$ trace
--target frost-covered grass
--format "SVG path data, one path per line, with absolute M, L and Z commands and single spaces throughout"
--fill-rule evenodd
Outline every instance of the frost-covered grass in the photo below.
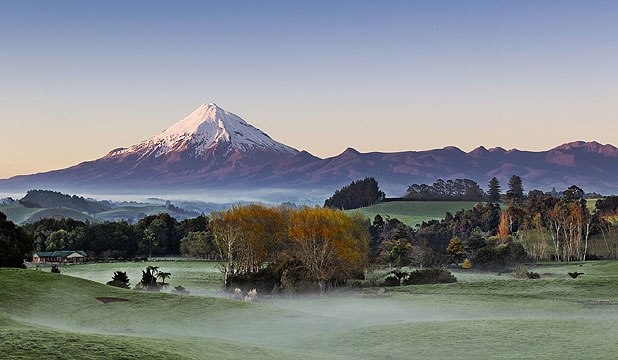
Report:
M 76 264 L 64 265 L 60 267 L 62 274 L 78 277 L 98 282 L 103 284 L 110 281 L 115 271 L 122 271 L 126 272 L 130 280 L 131 287 L 133 287 L 141 280 L 142 272 L 147 266 L 157 266 L 162 271 L 171 273 L 173 275 L 165 282 L 170 284 L 168 291 L 179 285 L 184 287 L 192 293 L 202 295 L 206 294 L 215 295 L 220 289 L 222 285 L 222 275 L 220 271 L 219 263 L 203 261 L 170 260 L 166 261 L 130 262 L 98 263 Z M 49 265 L 38 265 L 42 271 L 49 271 Z M 29 268 L 37 269 L 35 264 L 28 264 Z
M 66 274 L 93 277 L 97 271 L 107 272 L 122 264 L 92 264 L 64 268 L 62 274 L 52 274 L 47 271 L 0 269 L 0 354 L 11 354 L 12 358 L 124 358 L 233 359 L 249 357 L 257 359 L 413 359 L 444 358 L 613 359 L 618 349 L 618 305 L 600 306 L 597 300 L 609 300 L 613 304 L 618 304 L 618 262 L 589 262 L 565 264 L 540 264 L 529 269 L 546 275 L 540 280 L 515 279 L 506 274 L 454 271 L 461 281 L 453 284 L 410 286 L 391 288 L 382 296 L 371 296 L 378 289 L 346 289 L 329 293 L 325 297 L 279 298 L 254 304 L 222 298 L 139 292 L 114 288 Z M 191 278 L 198 284 L 202 279 L 191 274 L 195 272 L 215 273 L 214 263 L 183 263 L 157 262 L 158 266 L 188 283 Z M 125 298 L 130 301 L 104 304 L 95 299 L 100 296 Z M 583 276 L 573 280 L 565 274 L 572 271 L 584 272 Z M 206 279 L 201 287 L 205 288 L 215 283 Z

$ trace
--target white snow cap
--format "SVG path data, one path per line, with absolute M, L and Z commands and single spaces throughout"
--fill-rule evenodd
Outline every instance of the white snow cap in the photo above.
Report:
M 148 155 L 153 153 L 157 156 L 170 152 L 193 148 L 193 154 L 198 157 L 207 149 L 221 142 L 227 142 L 234 148 L 244 152 L 256 149 L 264 149 L 282 153 L 296 153 L 296 150 L 272 139 L 265 133 L 249 124 L 238 116 L 222 109 L 214 103 L 204 103 L 183 119 L 166 129 L 158 135 L 142 142 L 127 149 L 123 152 L 140 152 Z

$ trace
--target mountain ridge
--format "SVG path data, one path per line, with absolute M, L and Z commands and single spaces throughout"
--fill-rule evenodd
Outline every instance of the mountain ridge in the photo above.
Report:
M 433 183 L 436 179 L 469 178 L 484 185 L 495 175 L 505 185 L 511 175 L 521 176 L 527 189 L 537 188 L 542 190 L 561 189 L 576 184 L 591 192 L 618 193 L 618 148 L 610 144 L 601 144 L 595 141 L 576 141 L 565 143 L 545 151 L 508 150 L 498 147 L 488 149 L 482 145 L 466 153 L 456 146 L 417 151 L 383 152 L 378 151 L 363 153 L 349 146 L 339 155 L 321 158 L 278 142 L 259 129 L 254 127 L 238 116 L 222 109 L 213 103 L 204 103 L 182 119 L 160 133 L 130 147 L 114 149 L 101 158 L 83 162 L 67 168 L 28 175 L 20 175 L 0 181 L 0 191 L 21 189 L 44 188 L 74 192 L 78 190 L 91 192 L 163 192 L 167 190 L 224 189 L 293 189 L 304 190 L 321 189 L 327 192 L 365 176 L 374 176 L 389 195 L 402 195 L 411 183 Z

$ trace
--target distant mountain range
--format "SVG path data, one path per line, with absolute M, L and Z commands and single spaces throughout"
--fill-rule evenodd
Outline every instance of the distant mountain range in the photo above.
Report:
M 572 142 L 544 151 L 538 152 L 479 147 L 467 153 L 455 147 L 423 151 L 410 151 L 390 153 L 379 152 L 361 153 L 350 147 L 337 156 L 323 159 L 280 143 L 234 114 L 212 103 L 201 105 L 186 117 L 157 135 L 131 147 L 116 149 L 99 159 L 86 162 L 64 169 L 29 175 L 21 175 L 0 181 L 0 192 L 21 191 L 38 188 L 75 192 L 118 194 L 163 193 L 221 189 L 244 191 L 285 189 L 299 191 L 320 190 L 327 193 L 354 180 L 370 176 L 375 177 L 389 196 L 402 195 L 411 183 L 433 183 L 436 179 L 465 178 L 473 179 L 484 187 L 492 176 L 496 176 L 505 188 L 509 177 L 516 174 L 523 177 L 525 189 L 562 190 L 575 183 L 586 191 L 607 194 L 618 194 L 618 149 L 611 145 L 603 145 L 596 142 Z

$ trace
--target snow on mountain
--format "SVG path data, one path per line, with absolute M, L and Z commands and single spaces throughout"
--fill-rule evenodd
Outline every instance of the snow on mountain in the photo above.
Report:
M 107 157 L 123 156 L 133 153 L 140 154 L 140 158 L 153 155 L 156 157 L 173 152 L 190 151 L 192 157 L 199 158 L 208 150 L 222 144 L 229 145 L 226 149 L 225 156 L 236 150 L 246 153 L 257 151 L 270 151 L 282 154 L 294 154 L 299 151 L 273 140 L 265 133 L 249 124 L 238 116 L 222 109 L 213 103 L 203 104 L 197 108 L 186 117 L 155 136 L 140 143 L 125 149 L 118 149 L 111 152 Z

